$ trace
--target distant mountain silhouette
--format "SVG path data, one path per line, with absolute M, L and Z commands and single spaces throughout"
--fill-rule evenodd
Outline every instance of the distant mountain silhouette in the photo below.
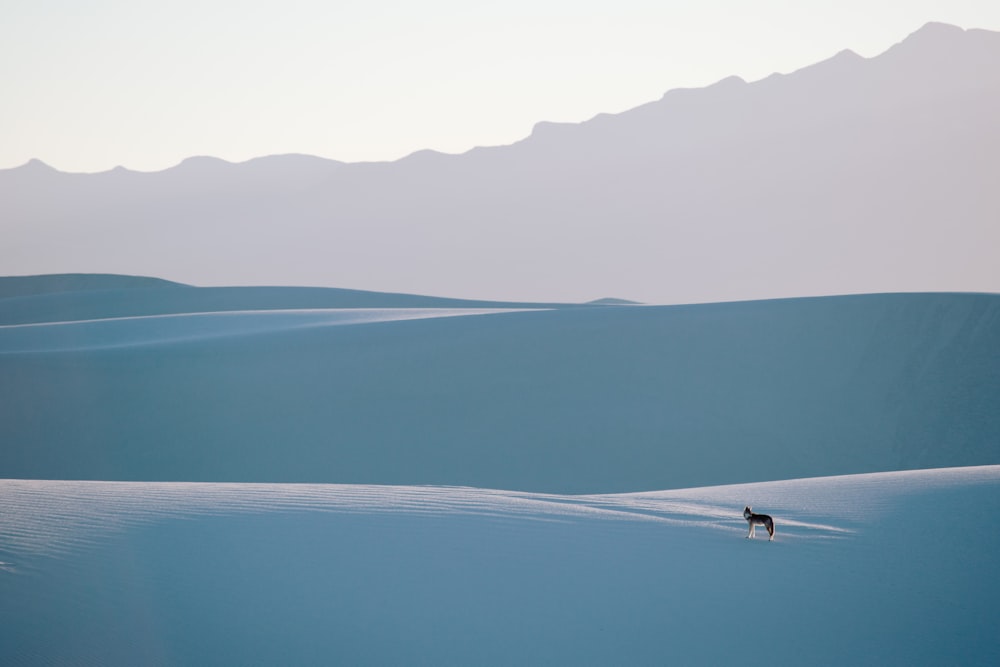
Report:
M 538 123 L 529 137 L 510 146 L 478 148 L 458 156 L 422 151 L 395 162 L 347 164 L 305 156 L 277 156 L 236 164 L 195 157 L 160 173 L 141 173 L 120 169 L 89 175 L 60 173 L 36 161 L 0 173 L 4 242 L 0 247 L 3 273 L 106 272 L 156 275 L 196 284 L 310 284 L 500 300 L 586 301 L 596 294 L 621 294 L 648 303 L 694 302 L 862 292 L 931 291 L 1000 291 L 996 248 L 1000 246 L 1000 33 L 929 24 L 876 58 L 865 59 L 847 50 L 802 70 L 749 83 L 733 76 L 706 88 L 670 90 L 661 99 L 618 114 L 603 114 L 580 124 Z

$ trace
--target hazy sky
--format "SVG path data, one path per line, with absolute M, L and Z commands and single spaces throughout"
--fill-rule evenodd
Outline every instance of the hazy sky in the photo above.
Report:
M 391 160 L 423 148 L 459 153 L 474 146 L 506 144 L 527 136 L 536 121 L 582 121 L 601 112 L 618 112 L 658 98 L 670 88 L 703 86 L 735 73 L 750 81 L 803 67 L 849 47 L 864 56 L 874 56 L 931 20 L 1000 31 L 1000 3 L 996 0 L 796 0 L 604 1 L 507 0 L 488 4 L 455 0 L 285 0 L 277 1 L 145 0 L 0 0 L 0 168 L 16 166 L 36 157 L 64 171 L 101 171 L 120 165 L 139 170 L 162 170 L 191 155 L 214 155 L 234 162 L 276 153 L 307 153 L 346 161 Z

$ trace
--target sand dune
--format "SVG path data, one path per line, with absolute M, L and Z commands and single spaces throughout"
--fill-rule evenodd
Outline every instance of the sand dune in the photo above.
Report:
M 438 484 L 574 493 L 634 491 L 827 475 L 1000 462 L 1000 297 L 987 295 L 881 295 L 670 307 L 592 307 L 545 309 L 334 309 L 280 310 L 280 299 L 267 311 L 195 313 L 0 326 L 0 470 L 8 477 L 51 479 Z M 173 308 L 173 289 L 132 290 L 131 302 Z M 80 293 L 97 304 L 105 292 Z M 0 299 L 0 317 L 11 299 Z
M 399 295 L 255 290 L 231 291 L 164 285 L 82 287 L 70 280 L 70 288 L 0 297 L 0 429 L 0 608 L 0 662 L 6 665 L 493 664 L 995 664 L 1000 658 L 993 627 L 1000 590 L 993 572 L 1000 548 L 992 523 L 1000 508 L 1000 465 L 1000 456 L 1000 295 L 893 294 L 668 307 L 588 306 L 520 309 L 511 304 L 416 303 Z M 777 540 L 746 541 L 743 504 L 775 516 Z
M 359 486 L 0 481 L 0 620 L 3 664 L 560 664 L 994 664 L 1000 657 L 994 632 L 1000 589 L 993 571 L 1000 545 L 991 524 L 1000 508 L 1000 466 L 882 474 L 637 494 L 580 497 L 460 488 Z M 741 506 L 750 501 L 777 520 L 777 541 L 747 541 Z

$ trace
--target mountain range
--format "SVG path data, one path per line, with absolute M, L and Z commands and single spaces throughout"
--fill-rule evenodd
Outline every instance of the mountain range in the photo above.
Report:
M 866 59 L 847 50 L 807 68 L 749 83 L 733 76 L 706 88 L 669 90 L 661 99 L 616 115 L 603 114 L 580 124 L 539 123 L 522 142 L 449 155 L 424 150 L 392 163 L 345 163 L 302 155 L 271 156 L 237 164 L 200 156 L 158 173 L 140 173 L 121 168 L 97 174 L 64 174 L 38 161 L 0 172 L 3 238 L 0 263 L 5 275 L 78 272 L 152 275 L 202 285 L 318 285 L 496 300 L 586 301 L 615 296 L 651 303 L 683 303 L 871 292 L 928 291 L 1000 291 L 1000 237 L 1000 33 L 930 23 L 881 55 Z

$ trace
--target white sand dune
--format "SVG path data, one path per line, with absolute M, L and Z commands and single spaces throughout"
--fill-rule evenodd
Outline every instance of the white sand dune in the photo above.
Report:
M 436 665 L 553 664 L 769 664 L 832 665 L 996 664 L 1000 654 L 994 626 L 1000 610 L 1000 580 L 995 575 L 1000 539 L 992 527 L 1000 507 L 1000 466 L 837 477 L 623 495 L 568 496 L 467 488 L 324 485 L 0 481 L 0 663 L 11 665 L 46 664 L 432 664 Z M 778 525 L 776 542 L 745 540 L 746 524 L 739 513 L 746 502 L 773 515 Z
M 69 291 L 0 299 L 0 314 L 39 315 L 39 320 L 0 327 L 0 475 L 11 478 L 170 481 L 292 482 L 461 485 L 565 493 L 622 492 L 840 474 L 1000 463 L 1000 295 L 897 294 L 666 307 L 446 307 L 400 308 L 374 304 L 406 302 L 398 295 L 264 288 L 233 291 L 180 287 Z M 79 301 L 84 319 L 54 319 L 49 300 L 57 295 L 60 305 Z M 300 308 L 289 304 L 330 303 L 350 298 L 351 308 Z M 214 304 L 224 311 L 184 311 Z M 230 310 L 240 304 L 260 306 L 252 311 Z
M 1000 611 L 1000 539 L 992 528 L 1000 508 L 1000 465 L 1000 420 L 1000 296 L 964 294 L 902 294 L 672 307 L 500 307 L 371 294 L 255 289 L 237 292 L 160 286 L 7 295 L 0 303 L 0 478 L 0 571 L 0 665 L 330 665 L 997 664 L 1000 656 L 994 625 Z M 745 541 L 744 504 L 776 517 L 777 540 Z

